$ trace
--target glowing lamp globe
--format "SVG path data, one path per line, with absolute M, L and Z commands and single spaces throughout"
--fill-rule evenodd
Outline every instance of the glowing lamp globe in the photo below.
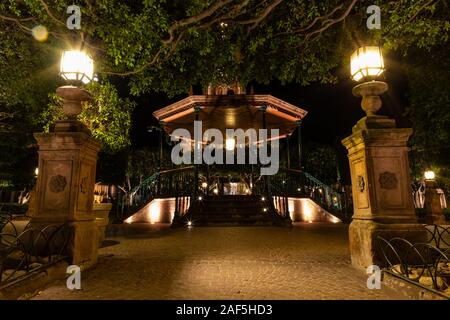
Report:
M 429 170 L 430 171 L 425 171 L 424 176 L 426 180 L 434 180 L 435 178 L 435 174 L 434 172 Z
M 385 71 L 383 56 L 380 47 L 376 46 L 365 46 L 358 49 L 352 54 L 351 59 L 351 76 L 354 81 L 359 81 L 362 79 L 375 78 L 381 75 Z
M 94 64 L 92 58 L 86 53 L 82 51 L 71 50 L 69 51 L 64 51 L 62 55 L 60 67 L 60 73 L 61 77 L 67 81 L 82 82 L 80 83 L 86 84 L 90 82 L 93 78 L 94 72 Z

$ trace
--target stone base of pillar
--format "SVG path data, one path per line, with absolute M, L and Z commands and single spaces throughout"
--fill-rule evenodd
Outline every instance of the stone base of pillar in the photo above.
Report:
M 69 248 L 72 258 L 72 264 L 80 266 L 80 268 L 85 269 L 90 267 L 97 262 L 98 254 L 97 255 L 98 247 L 98 228 L 94 220 L 89 220 L 85 221 L 81 221 L 71 222 L 70 224 L 73 228 L 73 241 L 71 247 Z
M 425 243 L 427 239 L 427 232 L 422 224 L 414 223 L 404 223 L 386 224 L 375 222 L 371 220 L 364 220 L 354 219 L 349 226 L 349 240 L 352 264 L 358 267 L 366 268 L 371 265 L 381 265 L 383 261 L 382 260 L 378 248 L 378 242 L 377 237 L 380 236 L 388 240 L 397 237 L 404 238 L 413 243 Z

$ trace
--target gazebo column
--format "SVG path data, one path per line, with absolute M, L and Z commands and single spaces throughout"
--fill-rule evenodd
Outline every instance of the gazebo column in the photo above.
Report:
M 262 113 L 262 129 L 267 129 L 266 124 L 266 115 L 267 105 L 262 105 L 260 108 L 260 109 Z M 270 195 L 270 177 L 267 175 L 265 175 L 264 178 L 264 188 L 266 192 Z M 265 142 L 268 143 L 268 141 Z M 260 164 L 259 164 L 260 166 L 262 165 Z
M 199 169 L 198 158 L 201 158 L 201 150 L 199 150 L 202 146 L 198 144 L 201 142 L 194 140 L 194 195 L 197 200 L 198 194 L 198 189 L 199 189 L 198 185 L 199 173 Z M 200 106 L 196 106 L 194 107 L 195 121 L 199 121 Z
M 206 184 L 207 182 L 206 190 L 205 194 L 208 195 L 209 195 L 210 183 L 210 176 L 209 165 L 206 164 Z
M 287 153 L 286 151 L 287 168 L 290 169 L 290 135 L 287 135 L 286 138 L 286 143 Z
M 158 172 L 160 173 L 162 169 L 163 155 L 163 122 L 160 122 L 159 133 L 159 155 L 158 168 Z M 158 192 L 161 196 L 161 176 L 159 173 L 158 178 Z
M 298 139 L 298 162 L 299 168 L 301 171 L 302 167 L 302 139 L 301 128 L 302 120 L 298 120 L 297 122 L 296 120 Z

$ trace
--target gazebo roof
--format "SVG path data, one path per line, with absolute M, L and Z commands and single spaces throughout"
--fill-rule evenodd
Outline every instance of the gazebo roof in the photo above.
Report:
M 195 106 L 200 109 L 198 119 L 202 121 L 203 130 L 214 128 L 221 130 L 224 134 L 225 129 L 235 129 L 239 128 L 245 130 L 252 128 L 257 130 L 263 128 L 261 110 L 261 106 L 266 106 L 266 129 L 280 129 L 280 138 L 290 134 L 296 129 L 296 122 L 306 117 L 307 111 L 293 105 L 275 97 L 270 95 L 253 95 L 237 94 L 235 95 L 192 95 L 168 106 L 158 110 L 153 113 L 154 117 L 161 122 L 166 132 L 170 135 L 176 128 L 184 128 L 189 130 L 193 136 L 193 125 L 195 118 Z

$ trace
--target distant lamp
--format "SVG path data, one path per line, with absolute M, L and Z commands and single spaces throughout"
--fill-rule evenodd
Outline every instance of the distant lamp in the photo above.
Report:
M 226 139 L 226 150 L 231 151 L 235 149 L 235 139 L 233 138 L 229 139 Z
M 201 186 L 202 186 L 202 188 L 206 189 L 208 185 L 206 182 L 203 182 Z
M 37 175 L 38 177 L 39 172 L 39 168 L 37 167 L 36 167 L 34 172 L 36 177 Z
M 361 107 L 365 112 L 367 116 L 375 116 L 377 112 L 382 106 L 382 102 L 380 96 L 388 90 L 388 85 L 384 82 L 374 80 L 384 72 L 385 68 L 381 48 L 377 46 L 366 46 L 358 49 L 351 55 L 351 78 L 355 81 L 365 80 L 367 81 L 354 87 L 352 92 L 356 96 L 362 97 Z
M 80 82 L 86 84 L 90 82 L 94 77 L 94 66 L 92 58 L 86 53 L 82 51 L 71 50 L 69 51 L 64 51 L 61 58 L 60 71 L 61 77 L 67 81 L 73 81 Z
M 424 174 L 425 180 L 434 180 L 435 178 L 435 172 L 430 170 L 427 171 L 426 170 Z
M 93 78 L 94 65 L 92 58 L 86 53 L 82 51 L 71 50 L 69 51 L 64 51 L 61 58 L 60 71 L 60 76 L 69 83 L 76 84 L 88 84 Z M 70 85 L 58 87 L 55 93 L 63 99 L 63 111 L 70 120 L 76 120 L 77 116 L 81 113 L 82 107 L 81 103 L 84 101 L 90 101 L 92 98 L 90 94 L 85 90 L 76 86 Z M 69 128 L 65 128 L 61 130 L 75 131 L 80 130 L 69 124 Z

